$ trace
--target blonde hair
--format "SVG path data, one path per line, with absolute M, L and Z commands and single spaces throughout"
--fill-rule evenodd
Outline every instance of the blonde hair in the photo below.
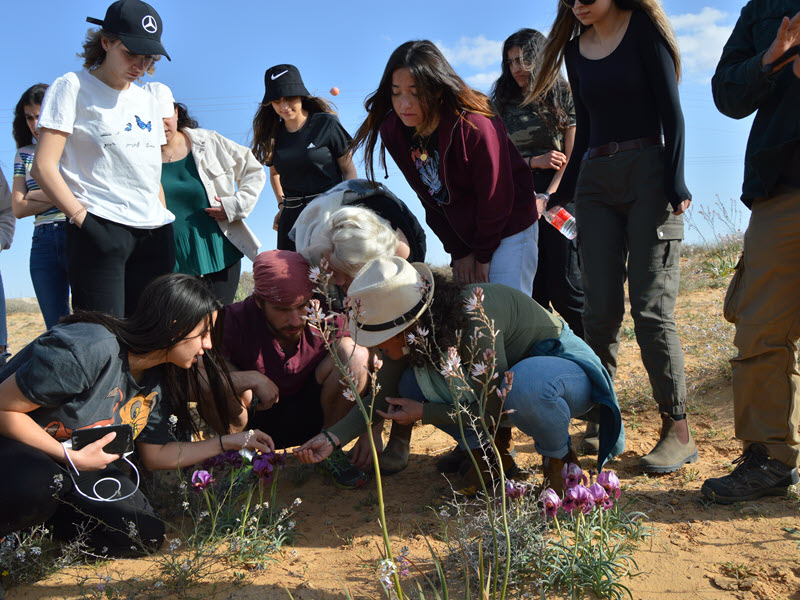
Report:
M 557 14 L 539 61 L 540 68 L 533 74 L 534 78 L 532 86 L 525 99 L 524 104 L 543 98 L 556 82 L 563 66 L 567 43 L 588 29 L 582 25 L 574 15 L 571 8 L 559 1 Z M 681 62 L 677 38 L 660 0 L 612 0 L 620 10 L 640 10 L 647 15 L 665 42 L 674 64 L 678 81 L 681 77 Z
M 351 277 L 355 276 L 364 264 L 376 258 L 395 255 L 399 242 L 398 236 L 389 223 L 371 210 L 356 206 L 340 208 L 331 214 L 326 225 L 317 229 L 308 247 L 301 252 L 310 263 L 318 265 L 322 258 L 327 256 L 331 266 Z

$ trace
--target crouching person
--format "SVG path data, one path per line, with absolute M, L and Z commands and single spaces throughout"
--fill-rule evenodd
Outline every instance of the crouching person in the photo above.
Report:
M 318 332 L 306 323 L 307 307 L 313 293 L 313 284 L 309 278 L 309 264 L 301 254 L 285 250 L 274 250 L 259 254 L 253 264 L 254 292 L 247 300 L 226 306 L 221 319 L 223 353 L 228 361 L 239 402 L 231 402 L 233 413 L 231 417 L 234 428 L 260 428 L 271 435 L 277 448 L 296 447 L 324 428 L 331 427 L 351 410 L 353 403 L 345 398 L 342 377 Z M 333 321 L 337 331 L 336 348 L 339 358 L 355 373 L 360 392 L 366 387 L 368 351 L 354 343 L 344 332 L 344 318 L 338 317 Z M 340 448 L 320 464 L 319 470 L 330 478 L 336 486 L 344 489 L 358 487 L 366 481 L 366 475 L 352 464 Z
M 609 377 L 587 345 L 564 324 L 526 294 L 499 284 L 460 285 L 432 273 L 426 265 L 394 257 L 372 260 L 359 271 L 349 289 L 351 306 L 360 303 L 360 313 L 351 316 L 349 330 L 359 344 L 383 350 L 384 364 L 378 376 L 381 389 L 375 401 L 376 414 L 404 425 L 419 421 L 435 425 L 454 437 L 460 445 L 436 466 L 441 470 L 461 473 L 453 488 L 465 494 L 474 494 L 481 486 L 469 452 L 476 455 L 485 482 L 491 470 L 484 460 L 485 442 L 475 430 L 468 431 L 464 441 L 459 433 L 450 383 L 442 373 L 455 363 L 447 357 L 448 348 L 457 348 L 462 360 L 460 368 L 472 388 L 461 395 L 460 402 L 473 416 L 478 414 L 480 391 L 474 379 L 480 379 L 481 363 L 488 365 L 494 358 L 500 379 L 508 369 L 514 373 L 513 384 L 504 401 L 495 393 L 489 393 L 484 415 L 495 435 L 503 469 L 509 476 L 517 469 L 510 454 L 512 436 L 501 420 L 501 412 L 509 409 L 511 422 L 535 440 L 537 450 L 544 458 L 544 476 L 552 487 L 560 488 L 560 471 L 565 462 L 578 462 L 568 435 L 569 419 L 590 413 L 599 415 L 600 435 L 599 465 L 624 449 L 624 433 L 617 400 Z M 307 442 L 296 452 L 301 461 L 314 462 L 324 459 L 336 444 L 347 443 L 366 427 L 360 414 L 353 410 L 345 419 Z M 494 345 L 484 326 L 476 317 L 477 298 L 497 333 Z M 427 342 L 436 365 L 422 351 L 421 337 L 435 336 Z
M 0 473 L 5 488 L 0 497 L 0 536 L 46 522 L 58 540 L 72 540 L 85 531 L 90 548 L 111 556 L 123 556 L 159 548 L 164 538 L 165 526 L 135 483 L 119 470 L 120 455 L 103 451 L 119 435 L 132 439 L 145 467 L 150 470 L 176 469 L 198 463 L 225 450 L 247 449 L 268 452 L 275 448 L 270 437 L 260 431 L 230 434 L 202 441 L 179 443 L 175 439 L 188 439 L 196 430 L 188 409 L 189 402 L 203 402 L 204 409 L 228 430 L 227 396 L 230 392 L 230 380 L 223 360 L 212 343 L 211 331 L 221 304 L 204 284 L 190 275 L 171 274 L 158 277 L 145 288 L 137 308 L 130 318 L 120 319 L 98 312 L 80 312 L 65 318 L 14 356 L 0 373 Z M 79 449 L 72 447 L 71 438 L 91 428 L 112 425 L 122 427 Z M 202 356 L 215 403 L 194 395 L 205 379 L 199 376 L 197 362 Z

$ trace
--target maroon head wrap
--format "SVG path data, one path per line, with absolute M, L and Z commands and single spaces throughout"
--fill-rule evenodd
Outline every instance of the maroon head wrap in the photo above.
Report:
M 273 250 L 260 253 L 253 262 L 254 294 L 271 304 L 281 306 L 294 306 L 308 301 L 312 296 L 314 285 L 309 278 L 309 264 L 301 254 L 295 252 L 283 250 Z

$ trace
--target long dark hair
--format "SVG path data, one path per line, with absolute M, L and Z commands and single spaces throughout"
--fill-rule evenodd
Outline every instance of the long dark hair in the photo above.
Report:
M 186 128 L 193 129 L 199 128 L 199 124 L 194 118 L 189 115 L 187 106 L 182 103 L 175 102 L 174 105 L 177 110 L 177 129 L 181 131 Z
M 559 0 L 557 14 L 542 52 L 540 71 L 535 75 L 532 87 L 525 101 L 530 101 L 544 95 L 555 83 L 563 65 L 567 42 L 587 30 L 574 15 L 572 9 Z M 678 81 L 681 77 L 681 60 L 676 36 L 660 0 L 613 0 L 616 7 L 622 10 L 640 10 L 646 14 L 664 40 L 674 64 Z
M 253 153 L 257 160 L 263 164 L 271 163 L 273 155 L 275 142 L 282 120 L 270 103 L 260 105 L 253 121 L 253 138 L 252 147 Z M 337 114 L 330 102 L 315 96 L 302 97 L 302 108 L 309 114 L 324 112 L 332 114 Z
M 37 105 L 41 105 L 48 85 L 43 83 L 38 83 L 27 89 L 22 95 L 15 108 L 12 126 L 12 134 L 18 149 L 33 143 L 33 136 L 27 124 L 24 110 L 26 106 Z
M 196 402 L 204 407 L 210 394 L 215 415 L 222 428 L 221 434 L 229 433 L 230 419 L 227 401 L 234 389 L 226 364 L 218 349 L 220 340 L 214 338 L 211 315 L 222 308 L 213 291 L 201 280 L 189 275 L 173 273 L 160 276 L 145 287 L 135 311 L 129 318 L 120 319 L 104 313 L 89 311 L 79 311 L 60 320 L 64 324 L 89 322 L 102 325 L 118 338 L 121 345 L 131 353 L 139 355 L 168 350 L 189 336 L 199 323 L 207 319 L 212 332 L 212 348 L 204 353 L 203 364 L 209 391 L 204 393 L 200 381 L 202 376 L 197 365 L 184 369 L 170 363 L 163 364 L 164 399 L 169 403 L 169 412 L 178 418 L 179 439 L 186 439 L 193 433 L 197 433 L 197 426 L 190 414 L 188 402 Z
M 502 52 L 502 73 L 493 86 L 490 95 L 496 109 L 502 117 L 508 107 L 521 105 L 525 99 L 526 94 L 531 91 L 534 79 L 541 65 L 540 56 L 547 40 L 543 34 L 536 30 L 524 27 L 505 39 Z M 552 88 L 540 99 L 534 100 L 533 107 L 551 134 L 563 133 L 569 125 L 569 118 L 560 101 L 561 95 L 569 86 L 560 71 Z M 514 47 L 520 47 L 523 64 L 530 73 L 528 87 L 523 90 L 514 78 L 507 60 L 508 52 Z
M 397 48 L 390 56 L 377 89 L 363 102 L 368 116 L 358 129 L 351 144 L 351 153 L 363 145 L 367 179 L 375 181 L 373 165 L 374 151 L 378 141 L 380 128 L 392 108 L 392 76 L 395 71 L 402 68 L 408 69 L 417 87 L 419 101 L 424 114 L 423 122 L 417 127 L 421 131 L 427 130 L 437 119 L 441 110 L 449 110 L 459 115 L 464 111 L 483 115 L 490 118 L 494 116 L 488 97 L 467 85 L 457 74 L 436 45 L 427 40 L 406 42 Z M 385 167 L 385 148 L 381 142 L 379 157 L 381 167 Z
M 434 288 L 433 300 L 429 308 L 419 319 L 421 326 L 429 329 L 434 337 L 432 347 L 444 351 L 451 347 L 459 347 L 461 334 L 468 328 L 470 319 L 464 308 L 464 300 L 462 296 L 464 286 L 455 282 L 451 277 L 436 269 L 433 270 Z M 411 366 L 420 367 L 430 366 L 430 360 L 424 353 L 412 350 L 409 358 Z M 412 333 L 415 328 L 407 332 Z

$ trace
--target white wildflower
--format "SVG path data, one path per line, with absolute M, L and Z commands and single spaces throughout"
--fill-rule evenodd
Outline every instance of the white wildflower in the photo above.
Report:
M 355 403 L 356 401 L 356 397 L 354 392 L 349 387 L 345 389 L 344 389 L 342 394 L 345 399 L 351 402 Z
M 484 295 L 482 287 L 474 287 L 468 299 L 464 300 L 465 309 L 467 313 L 472 313 L 477 311 L 481 306 L 484 299 Z
M 471 365 L 471 377 L 477 381 L 481 376 L 488 374 L 488 369 L 487 365 L 483 362 L 476 362 Z
M 178 421 L 178 419 L 176 415 L 172 414 L 169 417 L 169 424 L 174 427 L 175 426 L 177 425 Z
M 299 506 L 302 502 L 301 498 L 297 497 L 293 502 L 293 506 Z
M 320 278 L 321 272 L 320 267 L 311 267 L 309 270 L 309 274 L 308 276 L 311 281 L 315 283 L 317 283 Z
M 443 360 L 440 372 L 444 377 L 458 377 L 460 373 L 461 360 L 455 347 L 449 347 L 447 354 L 447 358 Z

